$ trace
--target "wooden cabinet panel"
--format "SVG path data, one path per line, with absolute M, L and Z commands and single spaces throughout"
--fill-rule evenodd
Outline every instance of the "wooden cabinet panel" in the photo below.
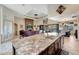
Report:
M 62 36 L 61 39 L 61 48 L 63 48 L 64 40 L 64 36 Z
M 58 42 L 56 40 L 55 45 L 55 53 L 57 53 L 58 47 Z
M 55 47 L 53 43 L 50 47 L 49 45 L 48 51 L 48 55 L 54 55 L 55 53 Z
M 59 37 L 54 43 L 53 43 L 45 50 L 40 54 L 42 55 L 57 55 L 61 50 L 64 43 L 64 36 Z
M 41 55 L 48 55 L 48 48 L 46 49 L 40 53 L 38 54 Z
M 59 54 L 58 53 L 61 49 L 61 38 L 59 38 L 55 43 L 55 54 Z

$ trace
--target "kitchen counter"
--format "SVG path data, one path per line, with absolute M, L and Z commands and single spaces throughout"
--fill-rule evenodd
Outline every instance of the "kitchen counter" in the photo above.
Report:
M 17 38 L 16 40 L 12 42 L 14 46 L 16 51 L 16 55 L 37 55 L 41 53 L 43 52 L 41 51 L 44 51 L 46 49 L 57 40 L 61 37 L 62 37 L 63 34 L 61 34 L 57 36 L 53 36 L 47 37 L 43 34 L 36 34 L 38 35 L 28 36 L 30 37 L 25 37 L 21 39 Z

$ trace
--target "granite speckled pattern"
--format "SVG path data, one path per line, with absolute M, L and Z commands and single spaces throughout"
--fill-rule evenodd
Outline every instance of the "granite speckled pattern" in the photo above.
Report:
M 16 54 L 19 55 L 37 55 L 42 51 L 44 50 L 49 46 L 62 35 L 56 36 L 58 37 L 54 37 L 54 39 L 49 38 L 45 38 L 47 37 L 43 34 L 37 34 L 39 35 L 34 35 L 29 37 L 25 37 L 21 39 L 17 38 L 17 39 L 13 41 L 13 44 L 16 50 Z

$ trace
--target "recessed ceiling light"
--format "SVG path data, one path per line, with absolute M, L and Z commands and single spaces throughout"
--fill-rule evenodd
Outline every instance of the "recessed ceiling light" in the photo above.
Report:
M 34 16 L 38 16 L 38 14 L 34 14 Z

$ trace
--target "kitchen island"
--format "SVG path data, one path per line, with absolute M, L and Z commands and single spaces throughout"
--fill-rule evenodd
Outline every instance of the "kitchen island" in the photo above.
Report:
M 56 36 L 51 36 L 47 37 L 43 34 L 36 34 L 38 35 L 28 36 L 30 37 L 25 37 L 21 39 L 17 38 L 16 40 L 12 42 L 14 47 L 15 47 L 16 55 L 55 55 L 56 54 L 62 49 L 64 41 L 63 40 L 64 37 L 63 34 L 60 34 Z

